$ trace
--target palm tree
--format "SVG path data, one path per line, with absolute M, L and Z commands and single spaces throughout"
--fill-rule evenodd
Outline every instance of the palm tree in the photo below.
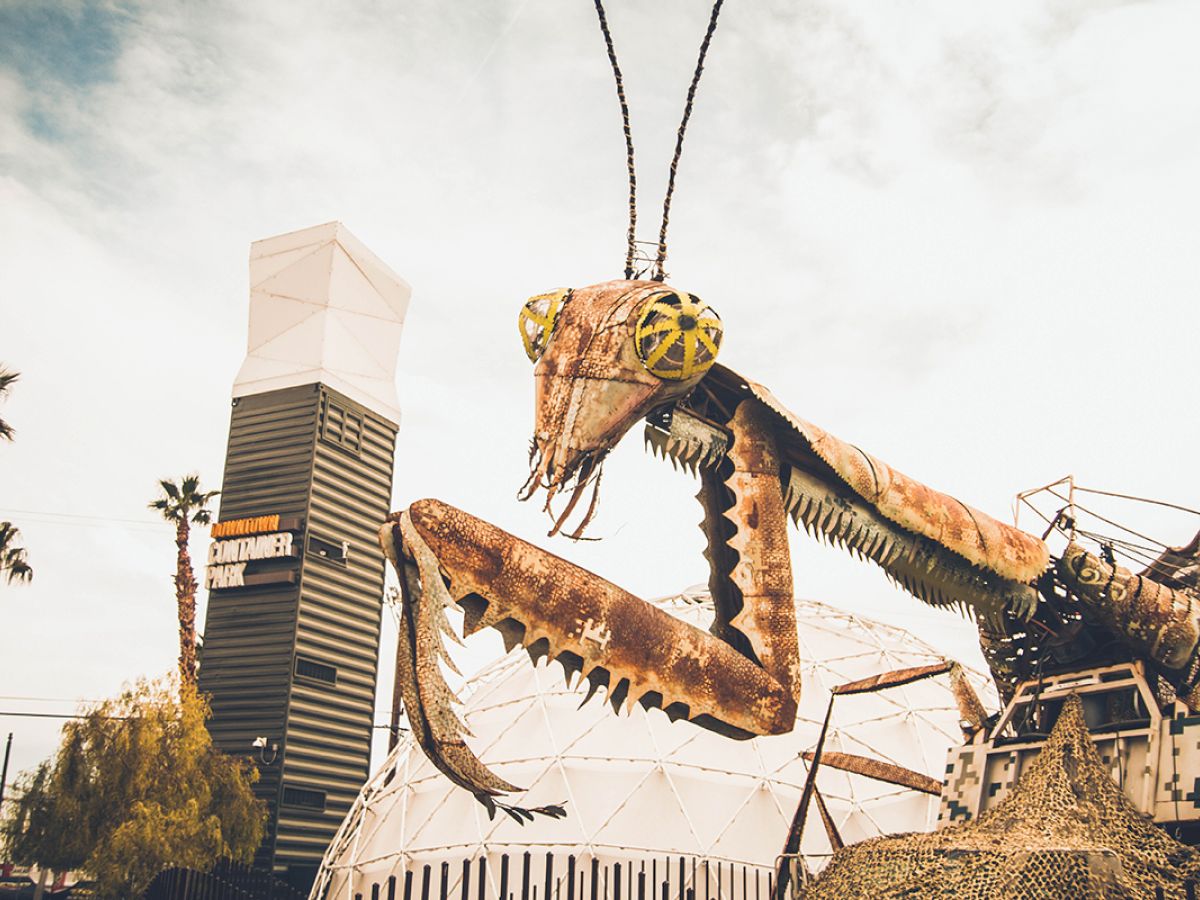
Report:
M 196 680 L 196 650 L 195 595 L 197 586 L 188 548 L 191 523 L 205 525 L 211 523 L 211 513 L 206 504 L 220 492 L 201 490 L 198 474 L 185 475 L 178 483 L 167 479 L 160 480 L 161 495 L 149 504 L 149 508 L 161 512 L 165 520 L 174 524 L 176 529 L 177 565 L 175 580 L 179 626 L 180 650 L 179 665 L 182 684 L 195 686 Z
M 4 398 L 11 388 L 11 386 L 20 378 L 19 373 L 10 371 L 0 367 L 0 399 Z M 12 441 L 14 434 L 14 430 L 4 419 L 0 418 L 0 439 Z
M 25 549 L 16 545 L 20 532 L 10 522 L 0 522 L 0 572 L 10 584 L 15 581 L 28 582 L 32 580 L 33 574 L 32 568 L 28 563 Z
M 25 549 L 16 545 L 20 531 L 9 522 L 0 522 L 0 572 L 11 585 L 14 581 L 27 582 L 32 581 L 33 571 L 28 563 Z M 15 382 L 19 379 L 19 373 L 7 370 L 0 366 L 0 400 L 6 396 Z M 0 439 L 11 441 L 14 435 L 14 429 L 4 419 L 0 418 Z

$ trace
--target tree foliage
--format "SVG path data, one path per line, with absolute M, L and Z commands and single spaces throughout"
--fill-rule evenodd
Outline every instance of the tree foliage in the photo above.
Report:
M 179 688 L 174 680 L 141 681 L 115 699 L 104 701 L 64 727 L 62 742 L 54 758 L 21 778 L 0 830 L 13 862 L 56 870 L 79 869 L 96 880 L 101 897 L 139 897 L 160 870 L 173 865 L 205 869 L 222 857 L 249 863 L 264 834 L 266 809 L 249 787 L 259 776 L 253 765 L 214 749 L 204 723 L 210 713 L 206 700 L 187 684 Z
M 16 581 L 27 582 L 33 579 L 33 571 L 28 562 L 26 550 L 18 544 L 21 532 L 10 522 L 0 520 L 0 574 L 10 584 Z
M 0 399 L 3 399 L 11 389 L 12 385 L 20 378 L 19 373 L 7 370 L 0 366 Z M 14 430 L 9 423 L 0 417 L 0 440 L 12 440 L 14 436 Z
M 33 570 L 28 561 L 26 550 L 18 545 L 19 530 L 9 522 L 0 522 L 0 574 L 8 583 L 32 581 Z M 19 379 L 19 374 L 0 367 L 0 400 L 6 396 L 15 382 Z M 12 441 L 15 432 L 8 422 L 0 417 L 0 440 Z
M 212 521 L 208 504 L 220 491 L 205 491 L 201 487 L 198 475 L 193 473 L 185 476 L 177 483 L 168 479 L 159 480 L 161 494 L 147 505 L 157 511 L 176 527 L 177 562 L 175 580 L 180 647 L 179 668 L 181 680 L 186 684 L 196 684 L 196 647 L 195 602 L 196 584 L 188 546 L 191 523 L 205 525 Z

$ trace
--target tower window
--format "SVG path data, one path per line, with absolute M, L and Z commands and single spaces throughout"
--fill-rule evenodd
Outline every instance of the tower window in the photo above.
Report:
M 282 796 L 282 805 L 324 811 L 326 806 L 326 793 L 323 791 L 284 785 Z
M 356 455 L 361 455 L 364 428 L 364 417 L 362 412 L 348 408 L 327 396 L 322 400 L 321 421 L 321 439 Z
M 337 684 L 337 668 L 310 658 L 302 656 L 296 656 L 295 671 L 296 676 L 312 679 L 333 685 Z

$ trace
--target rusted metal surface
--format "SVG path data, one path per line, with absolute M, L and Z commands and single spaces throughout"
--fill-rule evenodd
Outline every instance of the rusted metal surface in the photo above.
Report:
M 1114 567 L 1072 542 L 1067 547 L 1057 565 L 1057 572 L 1087 610 L 1089 616 L 1100 622 L 1147 658 L 1170 670 L 1182 673 L 1189 686 L 1194 685 L 1198 645 L 1200 641 L 1200 601 L 1189 591 L 1171 588 L 1121 567 Z
M 970 737 L 985 726 L 988 714 L 977 693 L 970 683 L 961 664 L 954 662 L 950 670 L 951 689 L 959 711 L 961 728 L 965 737 Z
M 935 541 L 905 529 L 891 521 L 845 485 L 796 466 L 788 466 L 785 481 L 785 505 L 792 518 L 812 536 L 820 537 L 883 568 L 902 588 L 931 606 L 957 608 L 961 614 L 998 621 L 1006 610 L 1022 621 L 1028 619 L 1038 604 L 1038 593 L 1032 585 L 1016 582 L 972 565 L 966 559 Z
M 812 452 L 857 494 L 875 507 L 883 516 L 915 534 L 921 535 L 958 554 L 971 563 L 1017 582 L 1031 582 L 1048 567 L 1049 553 L 1044 541 L 1001 522 L 950 496 L 934 490 L 892 468 L 882 461 L 791 413 L 763 386 L 744 380 L 750 392 L 780 416 L 805 442 Z
M 798 699 L 801 687 L 799 652 L 787 527 L 779 485 L 780 465 L 773 438 L 766 424 L 766 411 L 754 400 L 741 403 L 729 425 L 735 438 L 727 456 L 733 468 L 724 483 L 732 494 L 733 504 L 724 516 L 736 529 L 726 542 L 738 557 L 729 577 L 732 586 L 741 596 L 741 609 L 730 621 L 730 626 L 746 636 L 760 664 Z
M 940 781 L 901 766 L 879 760 L 848 753 L 824 750 L 821 755 L 819 764 L 932 795 L 940 794 L 942 786 Z M 805 760 L 812 762 L 815 754 L 811 751 L 804 751 L 802 755 Z
M 786 732 L 793 726 L 796 704 L 788 690 L 758 666 L 724 642 L 579 567 L 460 510 L 435 500 L 414 502 L 409 511 L 413 528 L 430 548 L 449 581 L 449 595 L 465 609 L 467 633 L 493 625 L 536 655 L 556 659 L 571 673 L 577 672 L 595 684 L 608 685 L 608 700 L 617 708 L 639 702 L 723 731 L 738 732 L 743 735 Z
M 930 677 L 949 672 L 955 664 L 949 660 L 939 663 L 916 667 L 911 667 L 894 670 L 859 680 L 835 686 L 830 693 L 836 695 L 849 695 L 873 692 L 907 684 Z
M 450 631 L 445 619 L 446 589 L 437 571 L 437 563 L 428 547 L 414 531 L 407 512 L 392 517 L 380 530 L 380 545 L 400 575 L 403 602 L 397 659 L 397 677 L 412 731 L 427 756 L 453 782 L 477 795 L 493 795 L 521 790 L 490 772 L 465 744 L 466 729 L 455 713 L 456 698 L 446 683 L 439 665 L 444 662 L 453 665 L 445 654 L 442 637 Z
M 545 489 L 547 511 L 556 494 L 569 492 L 569 509 L 557 515 L 551 535 L 561 529 L 585 488 L 597 480 L 604 457 L 629 429 L 654 408 L 685 395 L 702 376 L 681 380 L 656 378 L 638 359 L 633 339 L 638 319 L 647 303 L 666 289 L 658 282 L 614 281 L 571 291 L 570 298 L 558 312 L 553 333 L 535 367 L 535 427 L 531 458 L 531 470 L 525 497 L 540 487 Z
M 845 844 L 828 808 L 823 796 L 819 789 L 814 786 L 814 796 L 820 818 L 824 827 L 831 850 L 835 852 L 843 848 Z

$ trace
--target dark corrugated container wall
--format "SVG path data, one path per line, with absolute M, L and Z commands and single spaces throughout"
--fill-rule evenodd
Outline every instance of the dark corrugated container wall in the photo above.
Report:
M 384 582 L 384 563 L 375 532 L 389 512 L 397 426 L 323 385 L 309 385 L 239 398 L 233 407 L 219 521 L 274 514 L 301 519 L 298 583 L 212 591 L 208 603 L 200 687 L 212 695 L 213 717 L 209 725 L 215 744 L 230 753 L 253 756 L 262 776 L 256 790 L 271 806 L 270 830 L 255 863 L 302 883 L 314 873 L 324 851 L 368 774 Z M 259 735 L 279 744 L 277 757 L 251 749 L 251 743 Z

